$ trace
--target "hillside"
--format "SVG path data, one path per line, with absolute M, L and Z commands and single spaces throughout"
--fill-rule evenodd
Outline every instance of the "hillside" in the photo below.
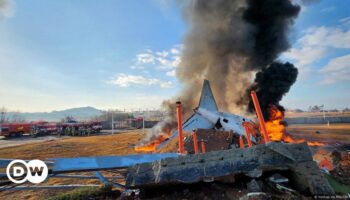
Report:
M 9 112 L 8 111 L 7 116 L 11 121 L 11 119 L 21 117 L 19 118 L 24 119 L 27 121 L 35 121 L 39 120 L 54 121 L 59 121 L 63 118 L 69 116 L 71 116 L 78 120 L 87 120 L 96 116 L 102 115 L 102 111 L 92 107 L 81 107 L 79 108 L 73 108 L 59 111 L 45 112 L 31 112 L 33 113 L 25 112 Z

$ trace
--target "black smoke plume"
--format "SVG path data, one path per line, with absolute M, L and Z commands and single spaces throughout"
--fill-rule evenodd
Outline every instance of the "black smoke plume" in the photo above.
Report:
M 279 103 L 282 99 L 283 95 L 289 92 L 291 86 L 293 85 L 297 78 L 298 72 L 297 68 L 292 64 L 288 62 L 284 64 L 279 62 L 274 62 L 268 67 L 257 73 L 254 83 L 247 91 L 252 91 L 252 90 L 256 91 L 263 114 L 265 119 L 269 119 L 269 107 L 274 104 L 280 111 L 284 112 L 284 108 Z M 254 112 L 254 106 L 252 101 L 250 100 L 248 108 L 250 112 Z
M 254 29 L 252 33 L 254 41 L 254 47 L 249 57 L 251 64 L 255 68 L 262 69 L 273 62 L 279 55 L 290 47 L 288 40 L 288 34 L 290 27 L 300 11 L 300 7 L 292 4 L 290 0 L 247 0 L 248 5 L 243 15 L 244 20 L 253 25 Z
M 253 113 L 253 104 L 250 95 L 250 90 L 256 90 L 265 119 L 269 119 L 269 106 L 274 105 L 284 113 L 284 108 L 278 103 L 282 100 L 283 95 L 287 93 L 296 80 L 299 71 L 290 63 L 283 64 L 275 61 L 280 54 L 290 48 L 290 45 L 288 41 L 288 33 L 293 22 L 300 11 L 300 7 L 287 0 L 266 0 L 262 1 L 256 0 L 247 0 L 248 6 L 243 16 L 246 21 L 256 27 L 253 33 L 255 40 L 255 46 L 250 57 L 250 64 L 261 70 L 257 72 L 254 83 L 247 91 L 246 95 L 241 103 L 246 104 L 248 98 L 248 111 Z

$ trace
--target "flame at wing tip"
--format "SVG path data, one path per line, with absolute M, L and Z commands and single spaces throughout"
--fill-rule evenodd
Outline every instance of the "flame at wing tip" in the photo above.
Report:
M 169 134 L 165 133 L 167 134 L 161 134 L 160 136 L 153 140 L 149 143 L 145 145 L 139 146 L 134 147 L 134 150 L 138 152 L 155 152 L 157 150 L 157 146 L 163 142 L 169 139 Z
M 325 146 L 326 144 L 322 142 L 312 141 L 307 141 L 308 146 Z

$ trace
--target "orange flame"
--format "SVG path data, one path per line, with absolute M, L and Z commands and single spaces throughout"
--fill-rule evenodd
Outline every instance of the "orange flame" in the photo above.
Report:
M 269 121 L 266 122 L 266 128 L 271 141 L 281 141 L 284 139 L 285 127 L 282 121 L 284 117 L 283 113 L 275 106 L 270 106 L 270 116 Z
M 325 144 L 325 143 L 314 141 L 307 141 L 308 146 L 324 146 Z
M 306 141 L 303 139 L 296 139 L 287 133 L 286 132 L 286 128 L 284 123 L 283 122 L 284 116 L 283 112 L 279 110 L 276 106 L 272 105 L 271 104 L 269 112 L 270 116 L 269 121 L 266 122 L 266 128 L 271 141 L 282 141 L 288 143 L 301 143 Z M 309 141 L 306 143 L 310 146 L 323 146 L 324 144 L 320 142 L 313 142 Z
M 161 135 L 154 140 L 152 141 L 148 144 L 141 146 L 137 146 L 133 149 L 135 149 L 135 151 L 144 152 L 152 152 L 156 151 L 157 146 L 162 143 L 162 142 L 167 140 L 169 137 L 169 135 L 167 134 L 163 134 Z
M 331 161 L 330 162 L 327 158 L 323 158 L 325 159 L 322 159 L 319 163 L 320 168 L 323 168 L 329 170 L 327 171 L 331 171 L 335 168 L 334 167 Z
M 314 160 L 318 163 L 319 167 L 325 169 L 329 171 L 332 171 L 334 168 L 335 167 L 333 163 L 332 164 L 333 158 L 332 160 L 331 152 L 330 152 L 325 149 L 318 149 L 318 150 L 314 152 L 313 157 Z

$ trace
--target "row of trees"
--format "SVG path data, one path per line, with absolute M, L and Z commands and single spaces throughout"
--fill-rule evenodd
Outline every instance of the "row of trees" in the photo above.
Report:
M 0 110 L 0 123 L 17 122 L 23 122 L 26 120 L 18 113 L 20 112 L 13 112 L 10 117 L 10 115 L 8 115 L 8 112 L 6 108 L 5 107 L 1 107 Z
M 309 109 L 307 109 L 311 112 L 324 112 L 322 111 L 327 112 L 350 112 L 350 108 L 338 109 L 325 109 L 325 106 L 323 105 L 316 105 L 312 106 L 309 106 Z
M 309 106 L 307 110 L 307 111 L 300 109 L 296 109 L 293 111 L 298 112 L 350 112 L 350 108 L 338 109 L 325 109 L 325 106 L 323 105 L 316 105 L 312 106 Z

